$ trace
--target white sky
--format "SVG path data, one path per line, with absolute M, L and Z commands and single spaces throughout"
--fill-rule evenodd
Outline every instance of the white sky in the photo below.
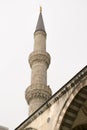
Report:
M 47 51 L 50 53 L 52 61 L 48 71 L 48 84 L 52 89 L 54 94 L 57 90 L 61 87 L 86 65 L 87 61 L 87 5 L 87 0 L 0 0 L 0 125 L 3 125 L 7 127 L 11 130 L 15 128 L 21 123 L 28 117 L 28 106 L 25 100 L 25 95 L 24 95 L 26 87 L 30 85 L 31 71 L 28 62 L 28 56 L 33 50 L 33 42 L 34 44 L 33 35 L 39 14 L 39 6 L 42 5 L 43 9 L 43 17 L 46 30 L 47 34 Z

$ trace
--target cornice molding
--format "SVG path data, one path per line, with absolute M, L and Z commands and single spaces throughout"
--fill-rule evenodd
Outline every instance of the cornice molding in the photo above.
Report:
M 46 32 L 42 30 L 43 31 L 39 30 L 34 32 L 34 37 L 38 35 L 43 35 L 45 38 L 47 36 Z

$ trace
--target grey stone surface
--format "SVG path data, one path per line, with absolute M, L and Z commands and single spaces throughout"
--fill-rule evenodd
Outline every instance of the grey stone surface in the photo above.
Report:
M 44 22 L 43 23 L 42 13 L 40 12 L 37 24 L 35 32 L 38 31 L 45 31 Z

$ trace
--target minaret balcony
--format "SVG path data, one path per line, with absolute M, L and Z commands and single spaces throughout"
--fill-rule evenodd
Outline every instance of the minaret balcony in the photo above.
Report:
M 30 68 L 31 67 L 32 69 L 32 65 L 36 63 L 42 62 L 46 64 L 48 69 L 50 62 L 50 57 L 49 53 L 40 51 L 34 51 L 36 52 L 32 52 L 29 57 Z
M 37 84 L 33 84 L 31 85 L 26 89 L 25 93 L 25 97 L 27 101 L 28 105 L 30 101 L 35 98 L 45 98 L 43 99 L 47 100 L 51 97 L 52 93 L 52 92 L 49 86 Z

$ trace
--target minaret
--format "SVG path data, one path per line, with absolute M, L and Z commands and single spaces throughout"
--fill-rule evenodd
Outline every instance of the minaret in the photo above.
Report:
M 29 59 L 29 63 L 32 70 L 31 77 L 31 85 L 26 89 L 25 96 L 26 99 L 28 104 L 29 104 L 29 115 L 30 115 L 38 109 L 41 105 L 47 101 L 47 100 L 52 94 L 50 87 L 47 84 L 47 70 L 49 66 L 50 62 L 50 56 L 46 51 L 46 33 L 43 20 L 42 15 L 42 9 L 40 6 L 40 12 L 37 24 L 36 29 L 34 33 L 34 49 L 32 53 L 30 54 Z

